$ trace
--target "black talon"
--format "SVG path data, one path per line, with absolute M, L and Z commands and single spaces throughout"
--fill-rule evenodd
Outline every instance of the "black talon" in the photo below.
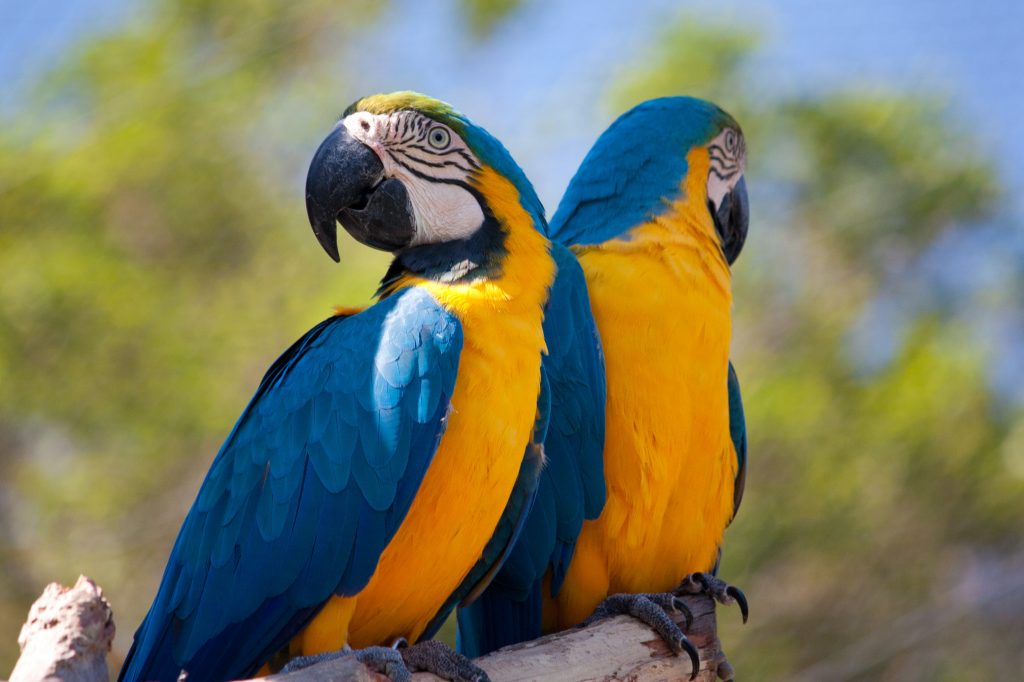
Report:
M 716 601 L 724 605 L 728 605 L 735 601 L 738 605 L 741 612 L 743 623 L 747 622 L 749 615 L 748 603 L 744 593 L 739 589 L 712 575 L 704 573 L 695 573 L 687 576 L 682 580 L 676 591 L 683 594 L 706 594 Z
M 742 590 L 734 586 L 731 585 L 726 588 L 726 593 L 736 601 L 740 609 L 743 623 L 747 623 L 749 613 L 747 600 Z
M 683 614 L 686 624 L 686 628 L 688 631 L 691 627 L 694 619 L 692 612 L 683 600 L 677 597 L 673 596 L 672 604 L 675 609 Z
M 699 657 L 698 651 L 690 641 L 684 636 L 680 644 L 682 649 L 686 651 L 690 658 L 692 666 L 692 672 L 689 679 L 692 681 L 696 678 L 700 668 Z

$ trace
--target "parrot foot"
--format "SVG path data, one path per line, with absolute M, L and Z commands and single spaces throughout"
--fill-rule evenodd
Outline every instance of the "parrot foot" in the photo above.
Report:
M 676 589 L 676 593 L 687 595 L 692 594 L 707 594 L 718 602 L 724 605 L 738 604 L 742 617 L 743 624 L 747 622 L 749 613 L 747 600 L 742 590 L 729 584 L 709 573 L 693 573 L 685 578 Z
M 401 653 L 392 647 L 375 646 L 367 647 L 363 649 L 355 650 L 347 647 L 338 651 L 294 658 L 280 671 L 282 674 L 297 671 L 322 662 L 351 656 L 371 669 L 384 675 L 394 682 L 411 682 L 412 676 L 404 661 Z
M 445 643 L 433 640 L 426 640 L 411 646 L 399 649 L 403 660 L 409 670 L 428 672 L 453 682 L 490 682 L 486 672 L 472 663 L 468 658 L 458 653 Z
M 695 679 L 699 669 L 699 656 L 696 649 L 670 615 L 674 613 L 682 613 L 688 630 L 694 617 L 683 601 L 671 593 L 644 593 L 642 594 L 617 594 L 607 597 L 579 627 L 585 627 L 599 620 L 618 615 L 629 615 L 641 621 L 653 629 L 676 655 L 687 652 L 692 664 L 692 673 L 690 679 Z

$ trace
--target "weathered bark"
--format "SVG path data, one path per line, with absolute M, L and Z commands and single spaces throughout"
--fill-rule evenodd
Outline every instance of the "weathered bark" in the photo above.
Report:
M 523 682 L 537 680 L 556 682 L 573 682 L 581 680 L 627 680 L 631 682 L 687 680 L 691 672 L 690 657 L 673 655 L 659 637 L 637 620 L 623 615 L 580 629 L 574 629 L 503 649 L 476 660 L 476 664 L 485 670 L 493 682 Z M 699 652 L 701 664 L 697 679 L 701 682 L 714 682 L 719 676 L 730 680 L 733 673 L 721 651 L 716 633 L 715 605 L 710 598 L 701 595 L 683 597 L 695 617 L 687 635 Z M 293 673 L 262 678 L 267 682 L 365 682 L 387 679 L 370 672 L 353 660 L 342 659 L 316 665 Z M 419 682 L 435 681 L 441 679 L 429 674 L 417 673 L 412 677 Z
M 692 670 L 688 655 L 674 656 L 657 635 L 634 618 L 618 616 L 581 629 L 574 629 L 506 648 L 474 661 L 496 682 L 606 680 L 628 680 L 635 682 L 688 679 Z M 82 576 L 72 589 L 51 583 L 33 606 L 19 640 L 23 652 L 9 682 L 61 681 L 66 682 L 107 682 L 106 656 L 115 630 L 110 608 L 96 584 Z M 716 633 L 715 604 L 707 595 L 682 596 L 695 618 L 686 634 L 699 652 L 701 664 L 697 679 L 701 682 L 713 682 L 718 678 L 731 679 L 732 671 L 722 653 Z M 287 674 L 259 678 L 264 682 L 386 682 L 386 678 L 367 669 L 352 658 L 340 658 Z M 439 678 L 418 672 L 413 679 L 423 682 Z
M 18 639 L 21 655 L 10 677 L 10 682 L 107 682 L 109 678 L 106 660 L 115 631 L 112 611 L 100 588 L 86 576 L 80 576 L 74 587 L 69 588 L 56 583 L 50 583 L 32 606 Z
M 628 680 L 632 682 L 686 680 L 691 674 L 691 662 L 687 655 L 674 656 L 661 639 L 642 623 L 628 616 L 618 616 L 581 629 L 574 629 L 503 649 L 474 661 L 489 674 L 492 682 L 517 682 L 531 680 L 562 682 L 585 680 Z M 714 682 L 720 675 L 725 679 L 732 679 L 732 671 L 722 654 L 716 632 L 715 606 L 710 598 L 701 595 L 683 597 L 695 620 L 686 634 L 699 652 L 701 664 L 697 679 L 701 682 Z M 413 676 L 415 680 L 438 680 L 435 676 L 419 673 Z

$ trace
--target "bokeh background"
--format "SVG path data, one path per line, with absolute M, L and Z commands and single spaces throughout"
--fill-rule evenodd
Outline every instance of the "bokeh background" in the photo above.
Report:
M 715 1 L 459 0 L 428 2 L 141 0 L 1 0 L 0 5 L 0 674 L 12 667 L 25 611 L 47 582 L 89 574 L 106 589 L 120 626 L 113 659 L 121 656 L 149 603 L 172 540 L 214 453 L 274 356 L 335 306 L 365 303 L 386 263 L 380 255 L 346 241 L 337 267 L 320 251 L 305 222 L 302 182 L 311 153 L 347 103 L 368 92 L 415 88 L 451 102 L 504 141 L 535 183 L 550 212 L 596 134 L 619 113 L 646 97 L 685 93 L 713 99 L 739 118 L 748 137 L 753 218 L 747 247 L 735 267 L 735 355 L 748 412 L 751 466 L 743 508 L 728 534 L 722 575 L 746 588 L 753 610 L 748 626 L 729 610 L 721 615 L 721 637 L 742 679 L 962 680 L 1024 677 L 1024 131 L 1024 3 L 1014 0 Z

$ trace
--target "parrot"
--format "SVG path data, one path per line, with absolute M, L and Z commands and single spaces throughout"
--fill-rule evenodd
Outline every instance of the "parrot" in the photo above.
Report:
M 624 113 L 599 137 L 572 179 L 549 225 L 549 236 L 573 250 L 584 270 L 606 360 L 607 388 L 604 466 L 607 500 L 597 519 L 572 526 L 536 505 L 502 569 L 480 599 L 458 611 L 458 647 L 472 658 L 500 647 L 610 615 L 629 613 L 652 625 L 677 653 L 688 652 L 695 675 L 700 661 L 696 650 L 668 614 L 686 608 L 670 591 L 677 585 L 685 591 L 707 591 L 724 603 L 738 602 L 745 622 L 748 610 L 744 593 L 715 577 L 725 529 L 739 508 L 746 479 L 747 435 L 738 380 L 729 358 L 732 300 L 730 267 L 742 249 L 748 229 L 749 210 L 745 179 L 746 148 L 741 128 L 733 118 L 714 104 L 687 96 L 649 100 Z M 538 495 L 544 497 L 551 482 L 542 478 Z
M 410 680 L 410 670 L 423 669 L 454 680 L 487 680 L 484 671 L 431 638 L 457 605 L 477 597 L 503 562 L 537 497 L 548 432 L 556 428 L 565 465 L 589 472 L 575 477 L 577 503 L 594 516 L 604 500 L 603 462 L 605 391 L 603 356 L 582 269 L 569 249 L 548 241 L 543 207 L 524 173 L 498 139 L 444 102 L 410 91 L 362 97 L 346 110 L 311 160 L 306 182 L 306 210 L 317 241 L 338 262 L 337 223 L 362 244 L 394 254 L 372 306 L 338 313 L 312 328 L 272 364 L 214 459 L 174 544 L 154 602 L 136 634 L 119 680 L 214 682 L 250 677 L 258 671 L 300 668 L 332 656 L 350 655 L 397 680 Z

